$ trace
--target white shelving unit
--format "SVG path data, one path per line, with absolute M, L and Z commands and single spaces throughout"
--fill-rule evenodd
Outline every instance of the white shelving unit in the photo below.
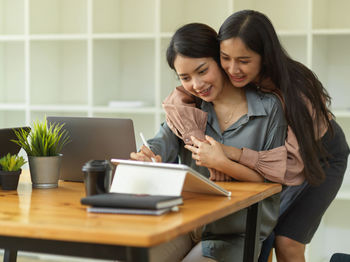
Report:
M 276 28 L 281 41 L 292 57 L 313 69 L 328 90 L 333 99 L 333 109 L 350 142 L 350 87 L 350 55 L 348 51 L 350 44 L 350 17 L 348 13 L 350 2 L 346 0 L 215 0 L 38 0 L 0 0 L 0 128 L 27 125 L 36 119 L 41 119 L 45 115 L 93 116 L 106 117 L 124 117 L 134 119 L 135 132 L 143 131 L 146 137 L 152 137 L 165 117 L 160 103 L 178 83 L 176 76 L 168 67 L 165 58 L 165 52 L 171 36 L 177 27 L 189 22 L 205 22 L 217 30 L 226 17 L 235 11 L 245 9 L 256 9 L 268 15 Z M 318 233 L 309 249 L 307 261 L 329 261 L 330 254 L 338 250 L 334 247 L 345 242 L 350 232 L 350 224 L 337 222 L 336 217 L 350 211 L 350 168 L 344 180 L 344 185 L 324 219 Z M 109 107 L 111 101 L 139 101 L 143 104 L 138 107 Z M 350 247 L 342 247 L 341 251 L 350 253 Z

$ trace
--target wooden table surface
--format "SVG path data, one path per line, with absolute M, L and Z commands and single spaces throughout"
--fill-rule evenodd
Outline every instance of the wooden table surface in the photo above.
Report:
M 184 204 L 180 206 L 179 212 L 173 212 L 159 216 L 134 215 L 98 214 L 86 212 L 86 207 L 80 204 L 80 199 L 85 196 L 84 183 L 59 181 L 59 187 L 55 189 L 32 189 L 28 171 L 23 171 L 17 191 L 8 191 L 0 190 L 0 227 L 2 236 L 26 237 L 31 238 L 68 241 L 144 247 L 150 247 L 172 239 L 197 227 L 211 222 L 226 215 L 251 205 L 282 190 L 280 184 L 230 182 L 220 182 L 219 185 L 232 192 L 232 197 L 208 195 L 184 192 Z

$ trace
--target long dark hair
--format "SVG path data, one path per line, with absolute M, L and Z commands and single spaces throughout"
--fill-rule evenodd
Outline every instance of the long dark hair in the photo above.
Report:
M 174 64 L 175 59 L 178 54 L 184 56 L 194 58 L 198 58 L 209 57 L 214 59 L 221 69 L 220 62 L 220 49 L 219 42 L 217 38 L 217 32 L 213 29 L 207 25 L 200 23 L 189 23 L 179 28 L 174 34 L 167 49 L 166 54 L 167 61 L 170 67 L 175 71 Z
M 244 10 L 235 13 L 226 19 L 219 31 L 218 35 L 219 41 L 227 40 L 233 37 L 238 37 L 244 42 L 247 47 L 260 55 L 262 59 L 261 72 L 260 78 L 270 78 L 276 87 L 282 94 L 285 104 L 285 112 L 288 123 L 294 131 L 298 141 L 301 155 L 305 164 L 304 171 L 305 176 L 308 182 L 313 185 L 318 185 L 324 180 L 325 174 L 320 163 L 320 157 L 326 159 L 326 153 L 319 139 L 319 129 L 314 130 L 313 120 L 308 109 L 307 100 L 311 103 L 316 123 L 320 123 L 324 120 L 332 133 L 332 128 L 328 116 L 331 113 L 327 107 L 330 103 L 330 97 L 325 89 L 314 73 L 302 64 L 290 58 L 290 57 L 281 45 L 273 26 L 269 19 L 263 14 L 259 12 L 251 10 Z

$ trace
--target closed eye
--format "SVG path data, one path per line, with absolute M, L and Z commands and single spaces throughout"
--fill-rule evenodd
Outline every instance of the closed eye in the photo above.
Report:
M 221 56 L 221 59 L 226 61 L 230 60 L 230 58 L 226 56 Z
M 199 70 L 199 74 L 203 74 L 207 72 L 208 68 L 206 68 L 200 71 Z
M 179 77 L 181 81 L 185 81 L 185 82 L 189 80 L 190 78 L 187 76 L 181 76 Z
M 251 61 L 247 60 L 240 60 L 240 63 L 245 64 L 247 64 Z

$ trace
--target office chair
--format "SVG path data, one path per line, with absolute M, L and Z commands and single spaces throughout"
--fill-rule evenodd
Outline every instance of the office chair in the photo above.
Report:
M 272 255 L 274 246 L 275 236 L 274 232 L 272 232 L 269 237 L 265 240 L 264 240 L 258 262 L 272 262 Z
M 350 262 L 350 254 L 338 253 L 334 253 L 336 254 L 333 254 L 330 260 L 330 262 Z

